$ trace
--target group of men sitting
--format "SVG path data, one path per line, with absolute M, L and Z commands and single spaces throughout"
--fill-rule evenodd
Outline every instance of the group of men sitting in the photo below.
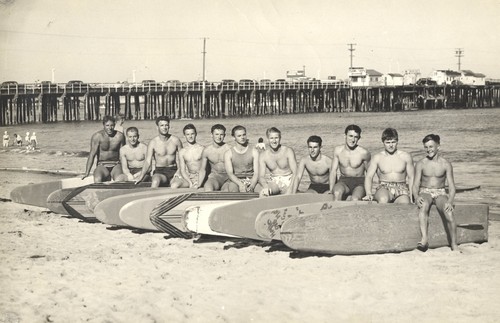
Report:
M 146 145 L 139 141 L 139 130 L 135 127 L 128 127 L 124 133 L 115 129 L 115 118 L 106 115 L 103 119 L 103 129 L 92 136 L 90 152 L 84 177 L 88 176 L 97 156 L 97 165 L 94 172 L 95 183 L 108 180 L 141 182 L 150 179 L 152 187 L 167 186 L 174 188 L 202 188 L 206 191 L 247 192 L 259 192 L 261 196 L 297 193 L 304 173 L 308 173 L 311 182 L 306 192 L 333 194 L 335 200 L 375 200 L 380 203 L 412 203 L 414 196 L 420 211 L 422 239 L 418 246 L 426 250 L 428 245 L 427 236 L 427 219 L 431 205 L 435 204 L 447 217 L 452 238 L 452 249 L 456 248 L 455 236 L 456 226 L 452 216 L 455 192 L 452 165 L 439 154 L 440 140 L 439 135 L 429 134 L 423 140 L 426 156 L 414 166 L 413 159 L 409 153 L 398 150 L 398 132 L 392 128 L 385 129 L 382 134 L 383 150 L 372 157 L 369 151 L 358 145 L 361 135 L 361 128 L 356 125 L 348 125 L 345 130 L 345 143 L 334 148 L 333 159 L 321 153 L 322 139 L 318 136 L 310 136 L 307 140 L 309 154 L 297 163 L 294 150 L 290 147 L 281 144 L 281 131 L 274 127 L 266 129 L 267 143 L 250 144 L 245 127 L 238 125 L 232 129 L 231 134 L 234 138 L 234 145 L 230 146 L 225 142 L 226 128 L 220 124 L 213 125 L 211 129 L 212 143 L 205 147 L 197 143 L 197 130 L 193 124 L 188 124 L 182 129 L 186 143 L 185 147 L 179 138 L 169 133 L 171 120 L 165 116 L 156 117 L 157 135 Z M 374 194 L 372 194 L 373 178 L 376 173 L 380 182 Z M 449 194 L 444 190 L 447 181 L 449 188 Z

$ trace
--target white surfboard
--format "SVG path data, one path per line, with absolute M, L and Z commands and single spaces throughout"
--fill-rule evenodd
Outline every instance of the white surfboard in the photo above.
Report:
M 212 230 L 209 225 L 209 217 L 213 209 L 220 206 L 225 205 L 237 203 L 240 201 L 225 201 L 227 202 L 222 202 L 210 204 L 204 204 L 195 206 L 191 206 L 186 208 L 182 216 L 182 222 L 185 228 L 190 231 L 194 233 L 220 236 L 229 237 L 235 237 L 240 238 L 237 236 L 217 232 Z

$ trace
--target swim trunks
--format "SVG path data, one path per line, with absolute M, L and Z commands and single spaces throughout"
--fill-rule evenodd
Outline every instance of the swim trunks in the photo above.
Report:
M 167 177 L 169 183 L 170 183 L 177 171 L 177 166 L 175 165 L 171 165 L 173 166 L 163 167 L 157 167 L 154 171 L 154 175 L 159 174 L 163 175 Z
M 281 194 L 285 193 L 292 182 L 293 174 L 283 175 L 272 175 L 271 173 L 270 177 L 270 181 L 275 183 L 279 188 L 280 190 L 280 194 Z
M 447 196 L 447 194 L 445 188 L 434 188 L 420 187 L 419 192 L 419 194 L 426 193 L 424 194 L 429 194 L 433 200 L 436 200 L 437 197 L 442 196 Z
M 140 172 L 141 170 L 142 172 L 142 168 L 129 168 L 130 173 L 133 175 L 135 175 L 135 174 Z
M 324 193 L 328 191 L 329 191 L 329 184 L 315 183 L 311 183 L 309 186 L 308 190 L 313 190 L 320 194 Z
M 208 179 L 212 179 L 216 181 L 218 183 L 219 187 L 219 189 L 222 188 L 223 184 L 228 180 L 228 175 L 225 173 L 221 173 L 213 172 L 209 174 Z
M 338 183 L 344 183 L 349 189 L 351 193 L 355 190 L 354 189 L 360 186 L 364 188 L 364 185 L 365 177 L 354 177 L 340 176 L 339 180 L 338 178 Z
M 120 163 L 119 161 L 100 161 L 96 164 L 99 166 L 103 166 L 104 167 L 111 173 L 114 167 Z
M 379 187 L 378 185 L 377 191 L 381 189 L 387 189 L 390 193 L 392 196 L 392 200 L 394 200 L 403 195 L 409 196 L 409 189 L 407 184 L 403 182 L 387 182 L 381 181 Z

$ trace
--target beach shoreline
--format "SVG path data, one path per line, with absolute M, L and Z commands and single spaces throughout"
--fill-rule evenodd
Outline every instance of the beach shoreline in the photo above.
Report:
M 195 243 L 191 240 L 173 239 L 162 233 L 142 233 L 126 229 L 115 229 L 103 224 L 92 224 L 51 213 L 45 209 L 3 201 L 0 219 L 1 270 L 0 322 L 62 322 L 66 321 L 111 322 L 187 322 L 239 322 L 243 321 L 276 322 L 325 321 L 376 322 L 413 321 L 496 322 L 500 316 L 500 310 L 494 300 L 500 295 L 500 274 L 496 267 L 500 259 L 500 221 L 490 221 L 489 243 L 460 245 L 461 253 L 453 253 L 447 248 L 432 249 L 425 253 L 415 251 L 393 254 L 354 256 L 326 256 L 294 253 L 280 244 L 265 244 L 242 240 L 210 240 L 204 243 Z M 27 177 L 22 172 L 3 172 L 4 182 L 0 189 L 0 197 L 5 199 L 13 188 L 42 178 Z

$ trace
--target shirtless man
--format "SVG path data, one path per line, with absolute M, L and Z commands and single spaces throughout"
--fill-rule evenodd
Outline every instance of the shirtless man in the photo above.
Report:
M 263 196 L 282 194 L 291 194 L 292 190 L 292 182 L 297 170 L 297 165 L 293 149 L 289 147 L 281 145 L 281 131 L 274 127 L 270 127 L 266 132 L 269 148 L 262 152 L 259 157 L 259 181 L 263 188 L 260 194 Z M 266 171 L 269 171 L 270 175 L 266 176 Z
M 362 199 L 370 201 L 374 199 L 380 203 L 405 203 L 407 204 L 412 202 L 412 194 L 411 190 L 413 185 L 414 175 L 414 167 L 412 158 L 410 154 L 397 149 L 398 141 L 398 134 L 395 128 L 386 128 L 382 134 L 382 141 L 384 145 L 384 151 L 378 153 L 374 155 L 366 173 L 365 184 L 366 197 Z M 372 180 L 376 172 L 380 182 L 374 197 L 372 194 Z M 408 177 L 408 184 L 405 182 Z
M 146 158 L 147 150 L 147 145 L 139 141 L 139 130 L 135 127 L 129 127 L 126 131 L 127 144 L 121 147 L 120 152 L 120 160 L 123 173 L 117 177 L 116 181 L 135 181 L 141 174 L 142 169 L 144 162 Z
M 31 149 L 34 150 L 37 148 L 38 144 L 37 137 L 36 138 L 36 134 L 37 133 L 33 132 L 30 137 L 30 141 Z
M 436 205 L 438 212 L 446 218 L 447 225 L 450 236 L 452 250 L 458 250 L 456 239 L 457 233 L 457 228 L 453 213 L 454 207 L 453 207 L 456 190 L 454 180 L 452 164 L 442 157 L 440 153 L 440 136 L 433 134 L 426 135 L 422 141 L 426 152 L 426 157 L 417 162 L 415 169 L 415 178 L 413 188 L 413 192 L 417 204 L 419 208 L 419 216 L 420 228 L 422 235 L 422 240 L 417 244 L 417 248 L 422 251 L 426 251 L 428 247 L 428 218 L 430 209 L 433 204 Z M 447 195 L 445 188 L 446 181 L 448 183 L 449 195 Z
M 304 171 L 307 171 L 311 182 L 306 192 L 309 193 L 318 193 L 322 194 L 331 192 L 329 182 L 330 173 L 332 164 L 332 159 L 321 152 L 322 144 L 322 140 L 320 136 L 313 135 L 308 138 L 307 143 L 309 151 L 309 155 L 300 160 L 297 170 L 297 174 L 294 179 L 293 184 L 292 193 L 296 193 L 303 175 Z
M 122 169 L 119 163 L 119 150 L 125 143 L 125 138 L 123 133 L 114 130 L 115 122 L 114 118 L 110 116 L 105 116 L 103 119 L 103 129 L 93 134 L 91 138 L 91 143 L 89 156 L 87 161 L 85 174 L 81 179 L 88 177 L 95 160 L 97 156 L 97 165 L 93 174 L 95 183 L 112 180 L 110 179 L 116 180 L 117 177 L 122 174 Z
M 183 129 L 183 133 L 188 144 L 179 151 L 180 173 L 182 177 L 178 182 L 177 180 L 172 183 L 171 187 L 176 188 L 182 187 L 183 188 L 198 188 L 199 174 L 204 146 L 200 145 L 196 140 L 197 136 L 197 130 L 193 124 L 187 124 Z
M 333 193 L 336 201 L 344 200 L 350 196 L 352 200 L 360 200 L 366 195 L 364 186 L 365 180 L 365 173 L 372 156 L 365 148 L 357 145 L 361 137 L 361 127 L 352 124 L 345 128 L 345 144 L 335 147 L 332 163 L 330 177 L 330 189 Z M 339 169 L 341 175 L 337 181 L 337 173 Z
M 246 128 L 240 125 L 236 125 L 232 130 L 232 135 L 235 139 L 235 146 L 225 152 L 224 158 L 226 171 L 229 179 L 223 186 L 222 191 L 237 192 L 259 192 L 261 189 L 260 184 L 258 187 L 258 181 L 259 153 L 257 148 L 251 146 L 247 138 Z
M 3 147 L 7 147 L 9 146 L 10 138 L 10 137 L 7 131 L 4 131 L 3 140 Z
M 136 183 L 141 182 L 150 170 L 153 158 L 155 161 L 155 169 L 152 176 L 152 182 L 151 187 L 168 186 L 171 184 L 173 178 L 177 171 L 178 159 L 179 159 L 178 152 L 183 147 L 180 139 L 173 135 L 169 134 L 170 124 L 170 119 L 166 116 L 158 116 L 155 121 L 158 131 L 158 136 L 155 137 L 149 142 L 145 162 L 144 162 L 140 176 L 137 178 Z
M 229 150 L 230 148 L 224 141 L 226 129 L 222 124 L 215 124 L 211 129 L 212 138 L 213 142 L 203 150 L 198 182 L 201 186 L 204 186 L 205 191 L 219 191 L 228 178 L 228 176 L 225 168 L 224 157 L 225 152 Z M 211 172 L 203 185 L 204 178 L 205 179 L 207 163 L 211 166 Z

